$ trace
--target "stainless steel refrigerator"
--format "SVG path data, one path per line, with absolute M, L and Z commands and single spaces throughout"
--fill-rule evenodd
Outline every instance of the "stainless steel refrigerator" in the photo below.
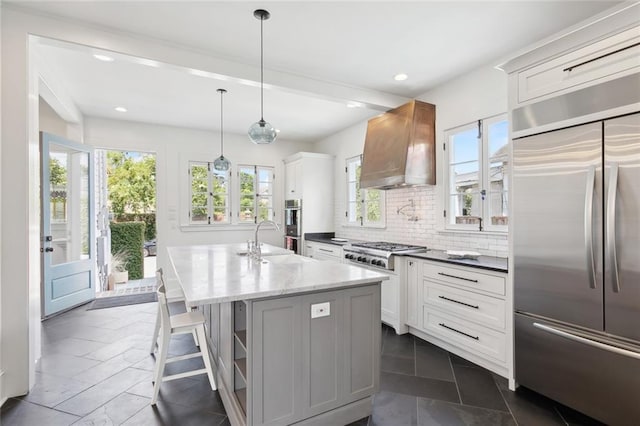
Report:
M 520 138 L 513 140 L 513 208 L 515 339 L 515 376 L 518 383 L 611 425 L 640 425 L 640 113 L 628 115 Z

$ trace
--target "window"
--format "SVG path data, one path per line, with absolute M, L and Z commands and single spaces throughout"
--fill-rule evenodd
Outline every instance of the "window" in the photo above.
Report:
M 274 216 L 273 204 L 274 180 L 274 168 L 268 167 L 249 165 L 240 165 L 238 168 L 239 196 L 238 223 L 256 223 L 265 220 L 273 220 Z
M 230 223 L 229 198 L 229 187 L 230 173 L 227 171 L 217 171 L 212 167 L 212 163 L 204 162 L 196 162 L 190 161 L 189 166 L 190 188 L 190 203 L 189 220 L 190 224 L 205 224 L 226 223 Z
M 448 164 L 445 173 L 446 198 L 444 215 L 447 229 L 467 229 L 499 231 L 506 231 L 508 220 L 508 178 L 507 174 L 508 156 L 508 122 L 504 114 L 445 131 L 445 158 Z
M 346 214 L 347 224 L 356 226 L 375 227 L 385 227 L 385 195 L 384 191 L 372 189 L 360 189 L 361 156 L 356 156 L 346 160 L 347 188 L 347 209 Z

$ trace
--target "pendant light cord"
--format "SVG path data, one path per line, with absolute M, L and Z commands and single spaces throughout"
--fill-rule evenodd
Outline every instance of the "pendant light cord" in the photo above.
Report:
M 264 92 L 263 83 L 263 69 L 264 71 L 263 62 L 263 29 L 264 15 L 260 17 L 261 25 L 261 35 L 260 39 L 261 43 L 261 92 L 261 121 L 264 121 L 263 114 L 263 90 Z
M 220 113 L 221 126 L 220 124 L 221 132 L 221 157 L 225 157 L 223 155 L 223 144 L 224 146 L 223 137 L 223 111 L 223 98 L 224 92 L 221 91 L 220 94 L 221 114 Z

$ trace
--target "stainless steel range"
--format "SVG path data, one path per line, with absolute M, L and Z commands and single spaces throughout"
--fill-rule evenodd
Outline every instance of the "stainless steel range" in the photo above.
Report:
M 377 268 L 388 270 L 394 270 L 394 254 L 404 254 L 426 252 L 427 248 L 423 246 L 418 246 L 385 242 L 364 242 L 360 243 L 352 243 L 343 248 L 345 259 L 350 262 L 367 265 Z

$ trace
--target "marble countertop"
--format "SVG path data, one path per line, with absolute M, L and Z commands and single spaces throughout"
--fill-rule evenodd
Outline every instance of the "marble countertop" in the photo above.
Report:
M 477 260 L 467 259 L 449 259 L 445 251 L 439 250 L 430 250 L 423 253 L 417 253 L 407 254 L 406 256 L 436 261 L 458 265 L 507 273 L 508 271 L 508 259 L 504 258 L 488 256 L 480 256 Z
M 203 304 L 218 303 L 295 294 L 377 282 L 389 279 L 388 275 L 351 265 L 334 262 L 319 261 L 293 254 L 287 250 L 266 244 L 262 246 L 263 260 L 258 261 L 237 253 L 246 252 L 246 244 L 222 244 L 216 245 L 168 247 L 169 258 L 178 280 L 184 292 L 188 305 L 193 306 Z

